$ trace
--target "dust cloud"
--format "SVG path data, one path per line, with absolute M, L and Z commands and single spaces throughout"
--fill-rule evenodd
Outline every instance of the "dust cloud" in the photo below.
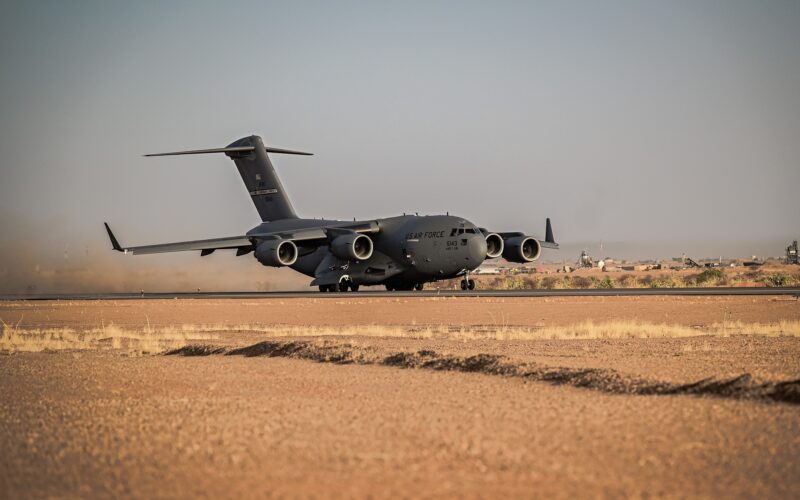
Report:
M 136 256 L 126 255 L 112 251 L 107 241 L 103 241 L 104 233 L 100 224 L 96 234 L 85 236 L 70 233 L 56 224 L 33 224 L 24 217 L 14 217 L 4 213 L 0 219 L 0 293 L 9 294 L 135 292 L 249 291 L 308 290 L 309 279 L 289 269 L 278 269 L 261 266 L 250 254 L 236 258 L 233 251 L 219 251 L 201 258 L 198 252 Z M 41 241 L 51 241 L 43 246 Z

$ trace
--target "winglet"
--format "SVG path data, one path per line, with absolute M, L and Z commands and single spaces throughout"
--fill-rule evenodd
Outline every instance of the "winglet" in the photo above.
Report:
M 111 242 L 112 244 L 113 250 L 119 251 L 120 252 L 124 252 L 124 250 L 120 245 L 118 241 L 107 223 L 104 222 L 104 224 Z
M 546 218 L 546 234 L 545 241 L 549 243 L 555 243 L 553 232 L 551 224 L 550 218 Z
M 548 217 L 546 220 L 546 224 L 545 241 L 541 242 L 540 243 L 543 248 L 558 249 L 559 245 L 555 241 L 552 228 L 550 219 Z

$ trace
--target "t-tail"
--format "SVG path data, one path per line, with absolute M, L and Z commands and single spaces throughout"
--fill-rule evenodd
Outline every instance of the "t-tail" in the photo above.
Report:
M 293 219 L 297 217 L 288 195 L 285 191 L 267 153 L 273 153 L 303 155 L 312 155 L 308 153 L 275 148 L 265 147 L 261 137 L 254 135 L 237 140 L 224 148 L 184 151 L 144 155 L 150 157 L 195 154 L 218 153 L 224 153 L 233 160 L 263 222 L 285 219 Z

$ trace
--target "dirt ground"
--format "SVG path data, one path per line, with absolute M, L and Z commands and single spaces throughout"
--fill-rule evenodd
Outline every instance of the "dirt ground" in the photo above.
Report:
M 395 338 L 358 336 L 270 338 L 252 332 L 222 331 L 212 346 L 179 348 L 173 355 L 130 356 L 113 349 L 0 354 L 0 492 L 2 497 L 234 497 L 277 496 L 360 497 L 703 496 L 792 497 L 800 486 L 800 337 L 751 335 L 569 340 L 474 340 L 454 338 Z M 44 302 L 0 302 L 0 319 L 24 327 L 94 328 L 99 322 L 138 327 L 146 325 L 225 324 L 364 325 L 375 324 L 554 325 L 625 318 L 696 326 L 729 320 L 764 323 L 800 319 L 800 305 L 795 299 L 760 297 L 600 297 L 594 298 L 454 299 L 302 299 Z
M 588 320 L 597 322 L 623 320 L 696 326 L 731 321 L 759 323 L 781 320 L 800 320 L 800 301 L 793 297 L 745 296 L 635 296 L 631 297 L 562 297 L 502 298 L 468 297 L 378 298 L 197 299 L 65 301 L 0 301 L 0 318 L 7 324 L 19 324 L 23 327 L 79 327 L 113 323 L 125 327 L 158 326 L 191 324 L 224 325 L 260 324 L 305 326 L 344 325 L 482 325 L 544 326 L 566 325 Z

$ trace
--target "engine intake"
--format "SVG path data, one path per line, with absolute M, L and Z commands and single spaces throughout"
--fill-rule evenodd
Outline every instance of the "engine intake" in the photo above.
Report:
M 290 240 L 266 240 L 258 245 L 255 251 L 255 257 L 262 265 L 276 267 L 289 266 L 295 263 L 298 257 L 298 250 L 296 244 Z
M 335 237 L 332 241 L 330 247 L 332 253 L 338 258 L 348 260 L 367 260 L 372 256 L 374 244 L 371 238 L 363 234 L 357 234 L 346 234 Z
M 487 259 L 495 258 L 499 257 L 503 254 L 504 248 L 504 242 L 501 236 L 495 233 L 491 233 L 486 236 L 487 251 L 486 256 Z
M 541 246 L 538 240 L 534 238 L 525 236 L 518 236 L 509 238 L 505 240 L 505 247 L 502 253 L 504 258 L 510 262 L 521 263 L 527 263 L 535 261 L 540 255 L 541 251 Z

